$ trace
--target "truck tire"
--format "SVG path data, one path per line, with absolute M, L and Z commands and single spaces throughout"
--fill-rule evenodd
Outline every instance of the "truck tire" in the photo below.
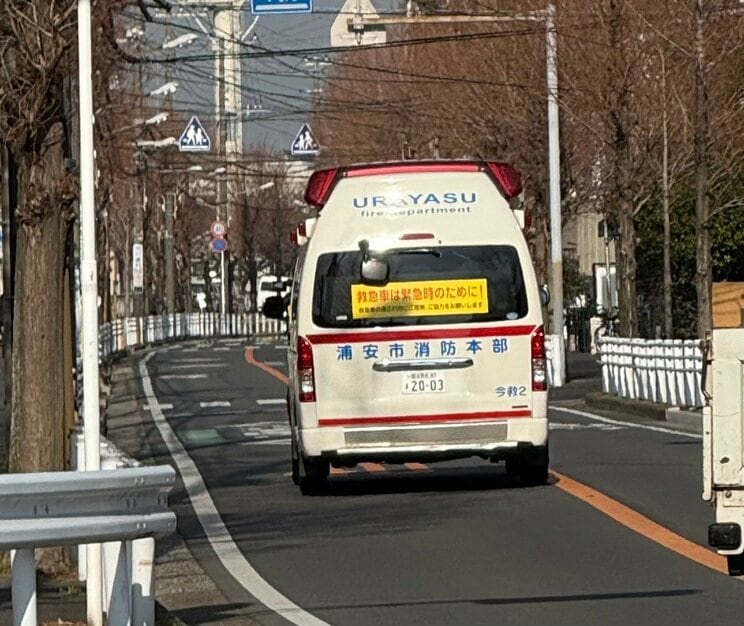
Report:
M 303 495 L 317 495 L 323 492 L 327 484 L 327 480 L 330 470 L 330 464 L 328 460 L 315 457 L 302 457 L 299 478 L 299 484 L 300 490 Z
M 739 555 L 728 555 L 727 560 L 729 575 L 732 576 L 744 576 L 744 553 Z

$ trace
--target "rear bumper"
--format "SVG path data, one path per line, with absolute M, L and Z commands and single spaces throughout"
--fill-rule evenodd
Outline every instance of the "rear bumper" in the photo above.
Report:
M 338 460 L 339 464 L 372 461 L 400 462 L 441 460 L 474 456 L 494 460 L 499 460 L 545 446 L 548 438 L 548 423 L 546 418 L 522 418 L 511 420 L 433 425 L 423 424 L 399 426 L 382 426 L 351 428 L 331 427 L 300 429 L 300 437 L 305 456 L 322 457 Z

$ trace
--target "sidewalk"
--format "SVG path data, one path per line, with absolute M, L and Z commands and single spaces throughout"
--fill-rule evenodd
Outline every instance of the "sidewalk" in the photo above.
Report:
M 57 584 L 39 580 L 37 591 L 37 611 L 39 622 L 42 626 L 50 625 L 59 626 L 86 626 L 86 601 L 84 587 L 80 584 Z M 6 575 L 0 578 L 0 624 L 10 626 L 13 622 L 11 603 L 10 578 Z

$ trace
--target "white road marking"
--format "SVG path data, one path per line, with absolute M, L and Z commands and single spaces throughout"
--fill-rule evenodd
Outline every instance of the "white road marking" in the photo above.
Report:
M 259 422 L 243 424 L 237 426 L 246 438 L 261 441 L 279 437 L 285 439 L 291 435 L 289 424 L 285 421 L 277 421 L 275 422 Z
M 265 361 L 264 364 L 275 367 L 283 366 L 287 367 L 287 362 L 285 361 Z
M 158 404 L 147 369 L 147 362 L 154 353 L 150 353 L 139 364 L 139 370 L 147 400 L 152 409 L 152 419 L 167 446 L 180 474 L 193 507 L 213 550 L 225 568 L 244 589 L 261 603 L 288 621 L 298 626 L 330 626 L 294 603 L 264 580 L 242 554 L 226 527 L 197 467 L 166 420 Z
M 197 363 L 202 364 L 218 363 L 222 362 L 218 359 L 206 357 L 200 358 L 178 358 L 178 363 Z
M 184 348 L 180 351 L 185 352 L 196 352 L 201 350 L 201 348 L 196 347 L 193 347 L 189 348 Z
M 611 431 L 624 430 L 626 426 L 613 425 L 601 423 L 584 424 L 580 423 L 550 422 L 549 425 L 549 430 L 586 430 L 591 429 L 598 430 Z
M 173 408 L 173 404 L 167 403 L 162 403 L 158 405 L 161 410 L 172 410 Z M 151 410 L 149 405 L 147 404 L 143 406 L 144 411 L 145 410 Z
M 204 402 L 200 402 L 200 408 L 209 408 L 226 407 L 230 407 L 231 405 L 230 401 L 208 401 Z
M 226 363 L 190 363 L 188 364 L 171 365 L 169 369 L 176 370 L 188 369 L 203 368 L 223 368 L 229 365 Z
M 275 345 L 275 349 L 278 350 L 288 350 L 288 345 L 284 344 L 277 344 L 279 345 Z
M 164 380 L 177 380 L 198 379 L 202 379 L 207 378 L 207 374 L 169 374 L 167 375 L 158 375 L 157 378 Z
M 552 410 L 579 416 L 599 422 L 620 426 L 627 428 L 633 428 L 676 435 L 697 440 L 702 440 L 702 436 L 697 434 L 680 431 L 667 428 L 654 426 L 646 424 L 616 420 L 597 415 L 583 411 L 552 405 L 548 406 Z
M 267 446 L 273 445 L 286 446 L 290 445 L 292 439 L 279 439 L 275 440 L 265 440 L 251 441 L 241 442 L 241 445 L 248 446 L 260 445 Z
M 215 351 L 225 352 L 233 349 L 229 347 L 216 347 L 212 349 Z
M 256 403 L 260 405 L 278 405 L 286 403 L 286 399 L 280 398 L 278 399 L 256 399 Z

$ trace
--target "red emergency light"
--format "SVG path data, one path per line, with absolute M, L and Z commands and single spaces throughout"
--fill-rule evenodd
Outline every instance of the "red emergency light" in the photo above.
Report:
M 311 175 L 305 193 L 305 200 L 308 205 L 321 209 L 327 201 L 337 181 L 344 176 L 350 177 L 430 172 L 469 172 L 486 171 L 508 201 L 522 193 L 522 184 L 520 175 L 511 164 L 500 162 L 453 161 L 405 161 L 400 162 L 357 165 L 347 167 L 318 170 Z

